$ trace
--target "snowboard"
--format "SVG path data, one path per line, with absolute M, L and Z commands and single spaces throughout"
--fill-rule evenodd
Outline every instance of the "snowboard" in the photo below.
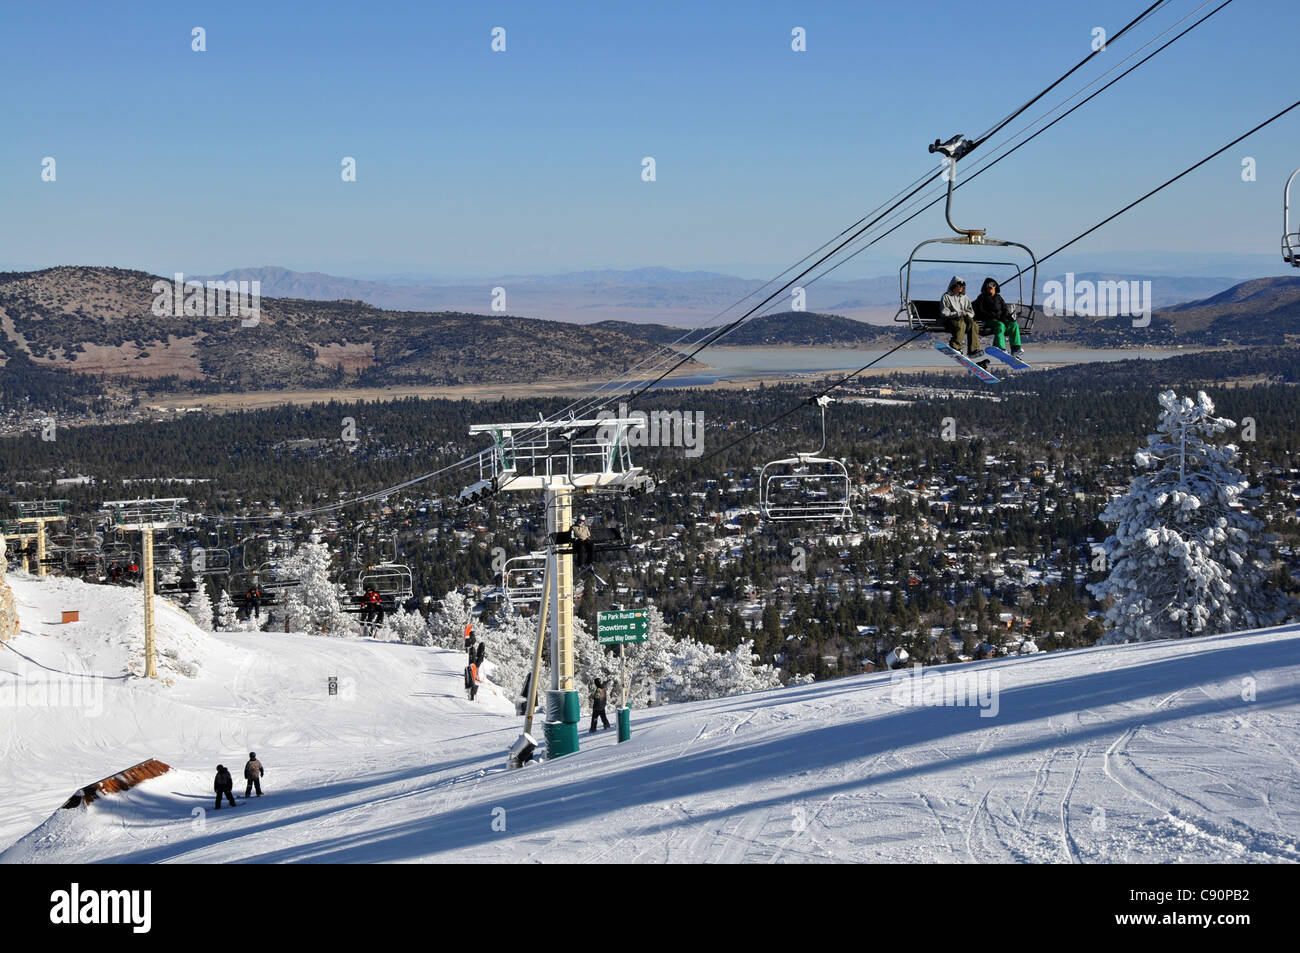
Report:
M 1031 369 L 1031 365 L 1001 349 L 994 346 L 989 346 L 985 348 L 985 352 L 1015 369 L 1020 370 L 1024 370 Z
M 958 352 L 946 344 L 936 340 L 933 347 L 938 351 L 956 360 L 985 383 L 1000 383 L 999 378 L 964 355 Z

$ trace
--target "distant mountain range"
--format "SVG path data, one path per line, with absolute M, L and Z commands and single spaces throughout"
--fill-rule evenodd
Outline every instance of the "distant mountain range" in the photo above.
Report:
M 200 279 L 260 281 L 263 296 L 321 300 L 351 299 L 386 309 L 437 312 L 486 313 L 492 311 L 494 289 L 504 289 L 506 313 L 536 318 L 590 324 L 603 322 L 648 323 L 690 328 L 707 324 L 725 310 L 730 317 L 745 312 L 733 306 L 744 299 L 745 307 L 763 300 L 779 283 L 767 287 L 760 281 L 711 272 L 647 268 L 626 271 L 598 270 L 547 276 L 505 276 L 472 283 L 419 283 L 365 280 L 269 267 L 238 269 Z M 898 274 L 878 277 L 843 281 L 828 277 L 805 286 L 805 312 L 840 316 L 880 324 L 889 323 L 899 306 Z M 1154 307 L 1160 308 L 1208 297 L 1234 285 L 1233 278 L 1081 272 L 1075 280 L 1150 280 Z M 912 280 L 923 296 L 938 296 L 946 286 L 950 273 L 934 270 L 915 273 Z M 781 294 L 769 306 L 784 311 L 793 306 L 790 294 Z M 1064 280 L 1064 275 L 1043 272 L 1039 281 Z M 973 274 L 963 275 L 973 287 L 985 276 Z
M 265 281 L 255 327 L 229 316 L 179 315 L 155 307 L 157 275 L 106 267 L 62 267 L 33 272 L 0 272 L 0 376 L 12 393 L 17 375 L 30 372 L 31 392 L 46 392 L 50 374 L 70 371 L 179 391 L 243 393 L 258 390 L 312 389 L 605 380 L 644 360 L 648 346 L 705 340 L 699 318 L 685 325 L 604 319 L 588 325 L 503 314 L 438 311 L 387 310 L 351 297 L 328 300 L 276 296 L 276 292 L 357 294 L 367 283 L 275 270 L 228 273 L 224 278 Z M 1156 309 L 1148 326 L 1134 327 L 1133 317 L 1037 316 L 1031 343 L 1067 343 L 1085 346 L 1282 344 L 1300 336 L 1300 278 L 1260 278 L 1237 284 L 1194 301 Z M 904 325 L 867 323 L 839 313 L 787 310 L 748 319 L 720 342 L 724 346 L 872 348 L 890 346 L 909 332 Z M 609 284 L 599 293 L 607 298 L 620 289 L 632 295 L 681 293 L 689 301 L 707 279 L 694 275 L 655 284 Z M 745 313 L 735 307 L 708 327 L 720 327 Z M 374 293 L 395 294 L 395 287 L 371 282 Z M 738 280 L 720 276 L 716 282 L 729 288 Z M 1186 288 L 1208 279 L 1180 279 Z M 555 286 L 570 294 L 574 286 L 566 281 Z
M 138 381 L 172 379 L 176 388 L 223 392 L 356 386 L 441 385 L 603 379 L 611 367 L 628 367 L 644 353 L 644 341 L 616 332 L 502 315 L 384 310 L 356 300 L 318 301 L 268 296 L 264 288 L 255 325 L 248 326 L 238 317 L 156 313 L 155 283 L 168 278 L 115 268 L 63 267 L 39 271 L 0 273 L 0 364 L 17 354 L 39 367 Z

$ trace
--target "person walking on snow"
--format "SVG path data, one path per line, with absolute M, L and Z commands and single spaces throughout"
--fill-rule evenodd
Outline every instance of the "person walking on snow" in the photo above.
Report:
M 591 695 L 592 715 L 589 733 L 595 733 L 597 717 L 603 722 L 603 730 L 610 727 L 606 714 L 607 694 L 602 682 L 596 681 Z
M 966 293 L 966 284 L 960 276 L 953 276 L 941 301 L 941 314 L 951 334 L 949 346 L 960 354 L 962 350 L 962 340 L 964 336 L 967 346 L 967 353 L 971 358 L 982 356 L 984 352 L 979 345 L 979 327 L 972 304 Z
M 991 326 L 994 334 L 994 346 L 1006 352 L 1009 337 L 1011 346 L 1009 352 L 1013 357 L 1022 354 L 1021 337 L 1021 329 L 1000 293 L 999 285 L 993 277 L 985 277 L 980 294 L 973 303 L 973 308 L 977 326 Z
M 250 752 L 244 771 L 244 776 L 247 782 L 245 797 L 249 797 L 255 788 L 258 797 L 262 796 L 260 779 L 264 774 L 264 768 L 254 752 Z
M 214 810 L 219 810 L 221 806 L 222 794 L 228 799 L 231 807 L 237 806 L 233 796 L 233 780 L 228 770 L 224 765 L 218 764 L 216 770 L 216 776 L 214 782 L 214 789 L 216 798 Z

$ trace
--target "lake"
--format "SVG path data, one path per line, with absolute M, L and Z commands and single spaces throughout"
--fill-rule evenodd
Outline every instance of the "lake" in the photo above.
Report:
M 711 368 L 696 375 L 673 378 L 660 386 L 702 386 L 737 378 L 845 372 L 856 370 L 890 349 L 739 347 L 714 347 L 703 350 L 697 359 Z M 1059 350 L 1027 348 L 1024 358 L 1033 365 L 1094 363 L 1136 359 L 1157 360 L 1193 352 L 1186 349 L 1167 348 L 1117 349 L 1063 349 Z M 874 366 L 875 368 L 920 369 L 955 367 L 957 363 L 929 347 L 912 346 L 898 351 Z M 991 369 L 1006 368 L 1000 362 L 992 359 Z

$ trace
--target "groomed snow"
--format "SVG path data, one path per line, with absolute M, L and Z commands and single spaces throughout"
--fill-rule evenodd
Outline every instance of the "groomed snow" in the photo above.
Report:
M 0 860 L 12 862 L 165 861 L 913 861 L 1300 861 L 1300 627 L 1076 651 L 927 669 L 920 692 L 880 674 L 633 713 L 633 741 L 618 746 L 613 731 L 583 737 L 580 754 L 510 772 L 504 769 L 505 750 L 522 727 L 509 701 L 489 686 L 470 704 L 461 687 L 461 653 L 352 639 L 266 633 L 206 634 L 177 608 L 159 611 L 159 647 L 170 656 L 157 683 L 129 674 L 142 642 L 138 591 L 11 575 L 23 632 L 0 655 Z M 177 770 L 80 810 L 57 810 L 77 788 L 152 756 Z M 983 708 L 916 704 L 960 675 Z M 212 813 L 212 777 L 218 761 L 232 768 L 239 807 Z M 266 763 L 265 798 L 244 802 L 241 770 L 250 749 Z M 80 608 L 83 621 L 66 627 L 55 622 L 62 608 Z M 59 707 L 41 705 L 42 689 L 64 691 Z M 330 674 L 342 679 L 340 696 L 325 693 Z

